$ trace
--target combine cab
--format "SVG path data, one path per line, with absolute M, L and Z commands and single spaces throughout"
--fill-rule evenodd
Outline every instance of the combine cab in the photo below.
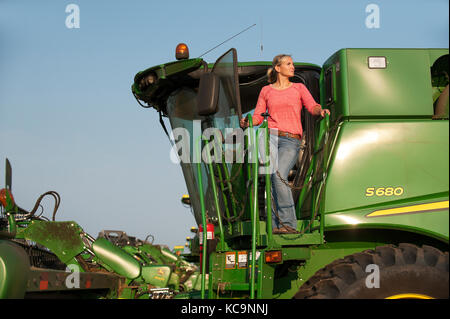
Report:
M 257 62 L 237 63 L 237 52 L 232 48 L 211 65 L 200 59 L 185 58 L 150 68 L 136 74 L 131 90 L 141 106 L 158 110 L 163 130 L 168 133 L 163 119 L 167 117 L 174 137 L 174 149 L 178 153 L 189 196 L 189 202 L 199 227 L 206 230 L 190 241 L 193 246 L 199 247 L 203 277 L 209 276 L 208 282 L 202 281 L 201 298 L 448 298 L 449 181 L 448 68 L 448 49 L 343 49 L 336 52 L 321 66 L 305 63 L 295 63 L 295 75 L 291 81 L 304 83 L 315 99 L 331 111 L 331 116 L 322 120 L 302 112 L 304 135 L 302 154 L 288 178 L 296 204 L 299 234 L 272 234 L 271 215 L 272 204 L 267 141 L 267 120 L 257 130 L 252 126 L 250 112 L 254 109 L 260 89 L 267 84 L 266 72 L 271 62 Z M 239 118 L 248 116 L 250 128 L 243 132 L 239 126 Z M 213 235 L 206 235 L 213 228 Z

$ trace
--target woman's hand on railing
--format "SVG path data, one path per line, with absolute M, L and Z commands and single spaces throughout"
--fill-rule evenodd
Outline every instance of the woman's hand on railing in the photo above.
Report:
M 248 119 L 249 118 L 245 117 L 240 120 L 240 124 L 241 128 L 246 129 L 249 125 Z
M 330 115 L 330 111 L 327 109 L 321 109 L 320 113 L 321 117 L 325 117 L 326 114 Z

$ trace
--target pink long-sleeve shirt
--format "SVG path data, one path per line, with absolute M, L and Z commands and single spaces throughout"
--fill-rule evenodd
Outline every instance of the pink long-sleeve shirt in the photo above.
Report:
M 321 107 L 314 99 L 304 84 L 298 83 L 293 83 L 290 87 L 282 90 L 278 90 L 269 85 L 265 86 L 261 89 L 255 110 L 252 118 L 254 127 L 261 124 L 263 120 L 261 113 L 263 113 L 267 110 L 270 115 L 268 118 L 268 128 L 276 129 L 294 134 L 302 135 L 301 112 L 303 105 L 312 115 L 319 115 Z

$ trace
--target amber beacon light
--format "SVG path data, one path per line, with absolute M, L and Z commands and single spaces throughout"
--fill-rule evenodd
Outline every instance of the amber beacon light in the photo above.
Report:
M 181 43 L 177 45 L 176 50 L 176 58 L 177 60 L 188 59 L 189 57 L 189 50 L 186 44 L 185 43 Z

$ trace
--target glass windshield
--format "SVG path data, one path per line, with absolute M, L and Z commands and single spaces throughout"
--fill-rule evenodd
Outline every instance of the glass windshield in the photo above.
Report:
M 182 146 L 177 149 L 180 163 L 185 180 L 195 218 L 197 223 L 201 223 L 201 218 L 200 201 L 198 191 L 198 185 L 196 179 L 196 165 L 194 162 L 195 157 L 194 150 L 195 135 L 201 134 L 201 129 L 198 124 L 204 119 L 197 112 L 197 104 L 196 100 L 197 94 L 193 89 L 186 88 L 182 88 L 173 93 L 168 99 L 167 104 L 167 112 L 176 144 Z M 205 188 L 208 183 L 203 183 Z
M 167 100 L 167 113 L 172 129 L 181 166 L 191 200 L 194 215 L 197 223 L 201 224 L 201 210 L 199 194 L 199 183 L 197 173 L 197 163 L 201 161 L 202 182 L 206 213 L 213 221 L 217 219 L 217 214 L 214 194 L 211 182 L 213 177 L 227 179 L 233 171 L 233 163 L 226 163 L 224 152 L 219 160 L 214 163 L 214 175 L 209 170 L 209 166 L 197 152 L 198 145 L 205 157 L 205 146 L 210 143 L 203 141 L 199 146 L 200 136 L 207 135 L 205 129 L 218 129 L 215 135 L 221 135 L 219 145 L 224 150 L 225 137 L 239 127 L 240 112 L 240 102 L 238 86 L 236 50 L 232 49 L 217 59 L 211 72 L 215 73 L 219 77 L 218 108 L 215 114 L 207 116 L 198 116 L 197 99 L 197 89 L 181 88 L 174 92 Z M 232 208 L 230 193 L 223 195 L 220 181 L 216 185 L 218 193 L 219 207 L 222 215 Z
M 231 49 L 219 58 L 214 65 L 212 72 L 216 74 L 220 79 L 220 86 L 218 102 L 219 106 L 218 111 L 214 116 L 216 123 L 223 124 L 215 127 L 232 127 L 233 124 L 239 127 L 239 123 L 234 122 L 241 116 L 240 98 L 239 95 L 237 72 L 237 63 L 236 50 Z

